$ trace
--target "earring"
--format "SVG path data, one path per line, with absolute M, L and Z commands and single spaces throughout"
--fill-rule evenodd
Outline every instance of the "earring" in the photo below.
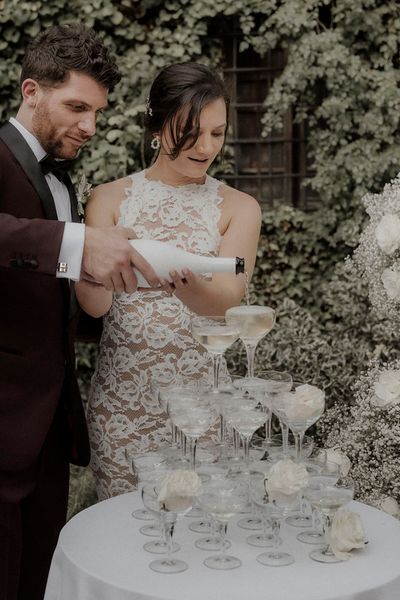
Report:
M 157 150 L 160 148 L 161 144 L 160 138 L 156 136 L 152 139 L 150 146 L 151 144 L 151 148 L 156 151 Z

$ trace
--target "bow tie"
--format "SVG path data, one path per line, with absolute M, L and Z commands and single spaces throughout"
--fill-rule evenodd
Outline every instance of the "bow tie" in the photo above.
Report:
M 59 180 L 63 182 L 66 174 L 75 162 L 74 160 L 62 160 L 58 161 L 49 155 L 46 155 L 43 159 L 38 162 L 44 175 L 48 174 L 50 172 L 54 174 Z

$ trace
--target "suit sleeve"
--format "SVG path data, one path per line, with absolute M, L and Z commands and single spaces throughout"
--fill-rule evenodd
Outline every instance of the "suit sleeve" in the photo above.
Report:
M 30 219 L 20 218 L 4 213 L 0 213 L 0 268 L 11 269 L 32 270 L 38 273 L 56 276 L 57 265 L 63 236 L 65 223 L 60 221 L 41 219 Z

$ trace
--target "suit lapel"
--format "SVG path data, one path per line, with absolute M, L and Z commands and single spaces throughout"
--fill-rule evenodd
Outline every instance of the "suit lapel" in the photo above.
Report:
M 8 147 L 26 174 L 28 178 L 37 192 L 41 200 L 46 218 L 53 220 L 57 220 L 57 214 L 53 197 L 40 168 L 36 157 L 23 137 L 15 127 L 11 123 L 7 122 L 0 129 L 0 137 Z

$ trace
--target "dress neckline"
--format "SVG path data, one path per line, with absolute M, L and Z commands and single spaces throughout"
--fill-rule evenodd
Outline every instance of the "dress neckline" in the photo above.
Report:
M 163 181 L 156 179 L 148 179 L 146 171 L 145 169 L 141 171 L 143 180 L 147 183 L 152 184 L 157 184 L 161 186 L 175 190 L 182 190 L 194 188 L 195 190 L 200 188 L 205 189 L 212 179 L 213 178 L 206 173 L 206 178 L 204 183 L 200 184 L 195 182 L 181 185 L 175 185 L 164 183 Z

